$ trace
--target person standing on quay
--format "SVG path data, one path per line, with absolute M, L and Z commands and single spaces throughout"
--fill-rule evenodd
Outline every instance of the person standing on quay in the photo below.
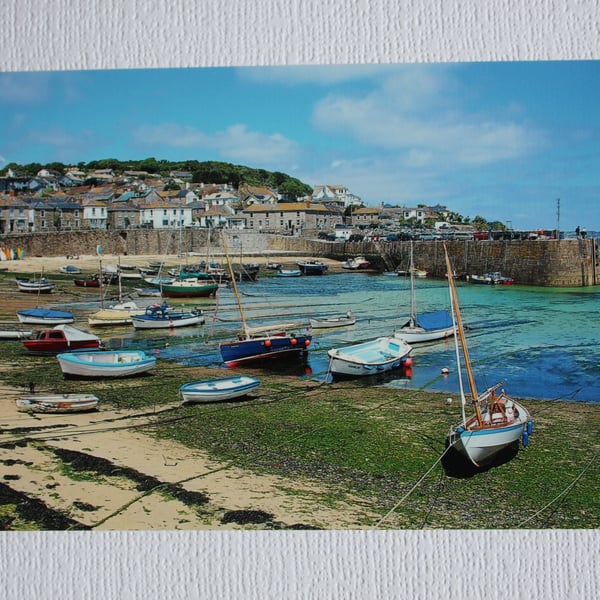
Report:
M 579 239 L 580 233 L 580 227 L 578 226 L 575 228 L 576 238 Z

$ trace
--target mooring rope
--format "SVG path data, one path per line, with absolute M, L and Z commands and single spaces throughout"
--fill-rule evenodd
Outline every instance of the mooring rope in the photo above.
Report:
M 596 454 L 594 454 L 590 460 L 583 469 L 571 483 L 567 486 L 549 502 L 539 510 L 535 513 L 526 519 L 520 522 L 516 527 L 521 527 L 530 521 L 543 512 L 549 507 L 556 502 L 563 496 L 572 489 L 594 462 L 596 458 Z
M 403 503 L 405 499 L 409 497 L 413 492 L 429 474 L 438 464 L 449 450 L 453 446 L 448 446 L 440 456 L 436 460 L 423 476 L 413 485 L 405 495 L 401 497 L 399 501 L 376 523 L 374 527 L 375 529 L 379 528 L 381 524 L 385 522 L 390 515 Z

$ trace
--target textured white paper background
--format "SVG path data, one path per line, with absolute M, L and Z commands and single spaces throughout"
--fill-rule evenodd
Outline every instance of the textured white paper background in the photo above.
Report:
M 335 598 L 354 599 L 389 598 L 433 599 L 466 596 L 471 600 L 515 598 L 596 600 L 600 586 L 600 538 L 598 531 L 430 532 L 392 532 L 80 533 L 0 533 L 1 598 L 9 600 L 42 599 L 232 598 L 239 599 Z M 555 0 L 425 0 L 408 2 L 397 0 L 206 0 L 194 2 L 183 0 L 1 0 L 0 71 L 325 63 L 588 59 L 600 59 L 600 10 L 597 0 L 562 2 Z

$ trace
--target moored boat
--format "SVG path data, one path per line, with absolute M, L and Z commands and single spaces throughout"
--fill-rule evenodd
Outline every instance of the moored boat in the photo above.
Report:
M 406 322 L 399 328 L 394 331 L 394 337 L 401 339 L 410 344 L 432 341 L 447 338 L 455 333 L 456 328 L 451 315 L 448 310 L 444 309 L 422 313 L 418 313 L 416 303 L 416 293 L 415 284 L 416 270 L 413 263 L 413 246 L 411 241 L 410 252 L 410 316 Z
M 313 329 L 320 328 L 331 328 L 349 326 L 356 324 L 356 318 L 350 310 L 345 315 L 339 316 L 318 318 L 316 317 L 312 317 L 308 320 Z
M 342 268 L 349 270 L 355 270 L 366 269 L 370 266 L 370 262 L 363 256 L 359 256 L 347 260 L 342 263 Z
M 492 272 L 490 273 L 485 273 L 482 275 L 473 274 L 468 278 L 471 282 L 475 284 L 496 285 L 511 285 L 515 282 L 511 277 L 502 276 L 500 272 Z
M 111 283 L 112 277 L 105 275 L 101 276 L 98 274 L 94 274 L 86 278 L 82 278 L 74 279 L 74 284 L 79 287 L 89 287 L 98 288 L 103 285 L 107 285 Z
M 29 328 L 24 328 L 18 327 L 16 323 L 0 323 L 0 340 L 20 340 L 28 338 L 33 335 L 33 329 Z
M 277 277 L 298 277 L 302 275 L 302 271 L 299 269 L 285 269 L 281 267 L 277 269 Z
M 332 375 L 356 377 L 373 375 L 413 365 L 409 355 L 412 349 L 410 345 L 402 340 L 387 336 L 340 348 L 333 348 L 328 351 L 329 361 L 329 371 Z
M 328 265 L 322 261 L 311 259 L 307 260 L 300 260 L 296 262 L 301 271 L 305 275 L 324 275 L 328 270 Z
M 60 267 L 59 268 L 59 272 L 66 274 L 80 274 L 83 272 L 81 268 L 74 265 L 67 264 Z
M 145 310 L 138 307 L 136 303 L 132 301 L 122 302 L 116 304 L 111 307 L 101 309 L 88 316 L 88 324 L 91 326 L 101 326 L 130 325 L 132 322 L 132 315 L 137 314 L 143 314 Z
M 228 253 L 224 236 L 223 243 L 230 273 L 232 285 L 238 306 L 243 330 L 234 340 L 219 344 L 220 350 L 224 362 L 229 368 L 249 363 L 262 361 L 267 359 L 300 358 L 305 357 L 312 340 L 312 336 L 309 332 L 303 333 L 299 332 L 301 325 L 297 324 L 277 324 L 256 328 L 249 327 L 246 322 L 244 311 Z
M 186 383 L 180 387 L 179 392 L 183 402 L 188 403 L 222 401 L 244 396 L 260 385 L 260 380 L 247 376 L 242 375 L 238 376 Z
M 218 284 L 193 277 L 184 279 L 174 280 L 170 282 L 155 284 L 160 288 L 162 296 L 171 298 L 188 297 L 206 297 L 215 295 L 218 289 Z
M 446 447 L 453 449 L 477 467 L 485 466 L 494 460 L 500 452 L 511 446 L 518 445 L 519 439 L 526 445 L 533 426 L 529 413 L 524 406 L 507 395 L 502 383 L 498 383 L 479 395 L 471 363 L 454 281 L 451 276 L 448 280 L 451 297 L 453 315 L 457 325 L 457 334 L 455 342 L 462 413 L 462 423 L 452 427 L 446 439 Z M 466 372 L 474 413 L 472 417 L 466 418 L 465 407 L 467 403 L 462 381 L 462 369 L 463 365 Z M 447 273 L 453 272 L 447 250 L 444 244 Z M 462 366 L 460 360 L 460 350 L 462 350 Z
M 34 339 L 29 339 L 22 342 L 24 347 L 31 352 L 41 354 L 54 354 L 78 349 L 89 348 L 99 348 L 101 344 L 100 339 L 94 335 L 80 330 L 67 324 L 59 324 L 53 328 L 39 331 Z
M 97 409 L 99 402 L 98 397 L 92 394 L 82 393 L 68 393 L 66 394 L 33 394 L 21 397 L 16 400 L 17 410 L 24 412 L 59 413 L 86 412 Z
M 156 358 L 149 356 L 141 350 L 116 350 L 114 351 L 79 351 L 58 354 L 57 359 L 65 377 L 88 377 L 92 378 L 109 377 L 126 377 L 143 373 L 153 368 L 156 363 Z
M 147 307 L 145 313 L 140 315 L 132 315 L 132 323 L 135 329 L 170 329 L 179 327 L 192 326 L 204 323 L 203 311 L 199 309 L 195 309 L 188 311 L 177 311 L 170 308 L 165 301 L 160 305 L 155 304 Z
M 56 286 L 47 279 L 43 277 L 39 279 L 22 279 L 18 278 L 15 280 L 19 292 L 44 294 L 51 293 Z
M 24 309 L 17 312 L 17 316 L 20 322 L 26 324 L 36 324 L 55 325 L 65 323 L 72 323 L 74 320 L 74 316 L 72 312 L 36 307 L 29 309 Z

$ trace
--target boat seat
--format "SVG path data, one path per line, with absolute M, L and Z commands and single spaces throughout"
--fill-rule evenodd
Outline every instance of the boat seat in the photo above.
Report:
M 500 412 L 496 412 L 498 413 L 493 413 L 491 417 L 492 421 L 493 424 L 497 423 L 501 423 L 505 421 L 505 415 Z

